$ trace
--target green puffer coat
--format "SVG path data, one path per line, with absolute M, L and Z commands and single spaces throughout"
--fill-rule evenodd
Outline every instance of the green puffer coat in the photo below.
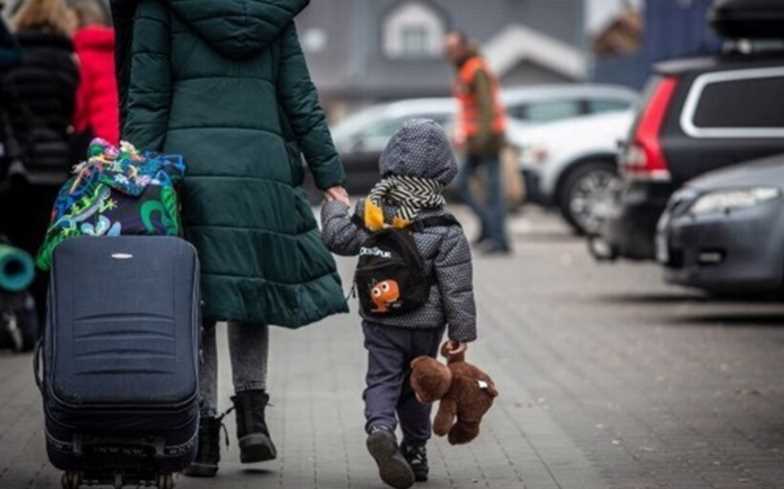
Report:
M 199 251 L 202 267 L 202 287 L 206 319 L 298 327 L 347 310 L 335 261 L 322 244 L 312 212 L 301 187 L 304 175 L 302 152 L 319 188 L 324 189 L 343 183 L 344 174 L 302 52 L 293 20 L 309 0 L 141 0 L 135 14 L 131 45 L 126 59 L 131 69 L 120 87 L 125 103 L 123 137 L 141 148 L 184 155 L 188 166 L 182 198 L 185 233 Z

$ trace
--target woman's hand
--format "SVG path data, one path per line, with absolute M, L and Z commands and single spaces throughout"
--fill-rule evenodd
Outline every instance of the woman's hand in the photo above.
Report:
M 325 197 L 327 201 L 337 201 L 342 203 L 350 207 L 349 195 L 343 186 L 335 186 L 330 188 L 325 191 Z

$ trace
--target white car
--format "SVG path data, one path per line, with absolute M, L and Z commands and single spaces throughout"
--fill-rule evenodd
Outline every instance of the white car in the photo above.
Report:
M 536 126 L 511 123 L 507 135 L 510 142 L 521 149 L 521 164 L 526 181 L 528 200 L 546 205 L 553 205 L 558 207 L 566 220 L 579 233 L 591 234 L 596 232 L 600 221 L 601 207 L 619 190 L 620 184 L 617 168 L 618 143 L 627 136 L 635 116 L 634 111 L 628 110 L 573 118 Z
M 332 134 L 347 171 L 347 188 L 351 194 L 365 194 L 378 178 L 378 157 L 390 138 L 402 125 L 405 120 L 413 118 L 431 118 L 448 129 L 453 128 L 458 105 L 453 98 L 423 98 L 405 100 L 371 106 L 349 116 L 334 127 Z M 606 85 L 574 84 L 512 88 L 503 90 L 503 100 L 507 108 L 511 126 L 516 124 L 532 127 L 548 122 L 589 114 L 627 110 L 636 103 L 637 95 L 626 88 Z

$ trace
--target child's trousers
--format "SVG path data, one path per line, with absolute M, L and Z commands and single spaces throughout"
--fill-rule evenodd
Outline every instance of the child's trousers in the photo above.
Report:
M 394 431 L 399 420 L 403 434 L 403 442 L 410 445 L 417 445 L 427 442 L 431 436 L 431 405 L 424 405 L 418 402 L 409 382 L 410 364 L 414 358 L 424 355 L 436 357 L 445 328 L 425 329 L 407 329 L 376 324 L 368 321 L 363 321 L 364 343 L 368 353 L 368 367 L 366 377 L 367 386 L 364 392 L 366 424 L 368 433 L 373 426 L 385 426 Z

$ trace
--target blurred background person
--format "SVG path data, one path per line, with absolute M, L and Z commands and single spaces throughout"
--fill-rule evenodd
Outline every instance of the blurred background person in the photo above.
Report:
M 10 121 L 6 113 L 1 108 L 8 106 L 9 101 L 4 93 L 0 89 L 0 182 L 2 181 L 10 163 L 12 154 L 15 150 L 12 146 L 10 134 L 11 132 Z M 20 62 L 20 50 L 4 19 L 0 16 L 0 73 L 14 66 Z M 0 2 L 0 12 L 3 6 Z
M 505 142 L 506 115 L 500 96 L 500 84 L 477 49 L 464 33 L 452 32 L 446 36 L 446 56 L 458 71 L 454 91 L 459 104 L 459 112 L 456 130 L 456 146 L 465 151 L 466 159 L 458 182 L 463 199 L 480 220 L 480 234 L 475 242 L 485 254 L 508 254 L 511 250 L 505 228 L 506 210 L 505 198 L 502 184 L 500 154 Z M 479 171 L 484 172 L 484 202 L 480 202 L 471 189 L 471 178 Z
M 90 139 L 90 136 L 100 137 L 115 145 L 119 143 L 119 108 L 114 59 L 115 36 L 113 28 L 109 27 L 109 19 L 104 8 L 94 0 L 82 0 L 71 4 L 78 20 L 78 29 L 74 37 L 74 45 L 79 58 L 80 82 L 76 102 L 75 131 L 85 139 Z
M 0 69 L 5 70 L 5 69 L 18 63 L 20 59 L 20 55 L 19 48 L 4 19 L 0 18 Z M 0 10 L 2 10 L 2 5 L 0 2 Z
M 43 240 L 49 221 L 52 206 L 60 186 L 67 178 L 71 165 L 71 141 L 75 99 L 79 76 L 71 38 L 76 26 L 75 16 L 63 0 L 26 0 L 13 17 L 12 24 L 21 53 L 20 62 L 0 75 L 0 88 L 10 103 L 3 105 L 2 110 L 9 121 L 11 138 L 19 149 L 9 166 L 7 174 L 0 184 L 0 234 L 6 235 L 14 245 L 35 254 Z M 46 275 L 39 274 L 31 288 L 41 322 L 45 318 Z

